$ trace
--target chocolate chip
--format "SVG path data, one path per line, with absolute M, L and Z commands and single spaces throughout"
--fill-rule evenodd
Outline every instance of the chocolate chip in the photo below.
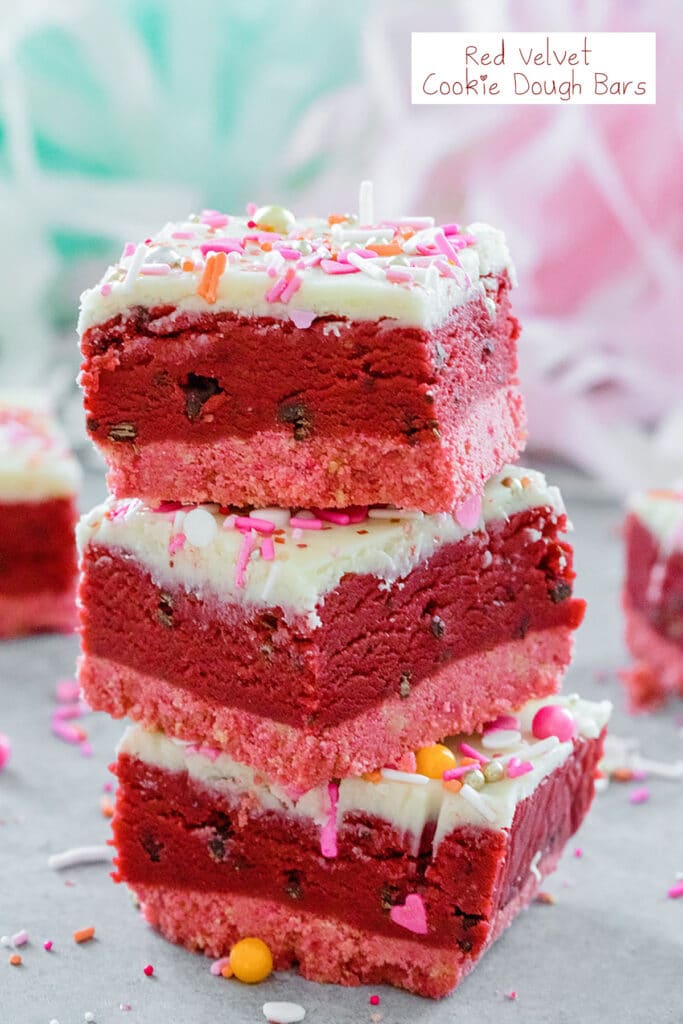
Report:
M 285 894 L 291 899 L 295 901 L 299 901 L 303 899 L 303 890 L 301 884 L 301 872 L 297 870 L 291 870 L 286 872 L 286 883 L 284 887 Z
M 156 615 L 158 622 L 167 628 L 173 627 L 173 602 L 172 595 L 165 592 L 161 592 L 157 608 Z
M 281 405 L 278 410 L 278 420 L 284 423 L 291 424 L 293 428 L 293 434 L 294 440 L 299 441 L 307 440 L 312 434 L 313 430 L 311 416 L 306 406 L 301 402 L 288 402 Z
M 411 688 L 411 679 L 412 673 L 408 670 L 407 670 L 403 672 L 402 671 L 399 682 L 399 694 L 402 699 L 406 699 L 409 697 Z
M 398 886 L 387 883 L 384 883 L 381 888 L 380 893 L 380 900 L 382 909 L 388 911 L 399 902 L 400 896 L 400 890 Z
M 224 391 L 219 385 L 217 378 L 188 373 L 186 382 L 179 385 L 185 393 L 185 414 L 191 423 L 199 418 L 204 404 L 212 397 Z
M 164 844 L 157 839 L 151 832 L 146 832 L 141 835 L 141 843 L 151 862 L 156 863 L 160 862 L 162 853 L 164 849 Z
M 572 586 L 564 581 L 558 580 L 551 587 L 549 592 L 551 600 L 555 603 L 560 603 L 572 596 Z
M 86 425 L 88 433 L 97 433 L 100 428 L 100 421 L 93 417 L 86 418 Z
M 531 615 L 528 613 L 524 613 L 519 621 L 516 632 L 516 637 L 523 639 L 527 636 L 531 623 Z
M 135 440 L 137 433 L 137 429 L 133 423 L 124 422 L 115 425 L 110 428 L 108 432 L 108 437 L 113 441 L 122 442 Z
M 430 624 L 430 629 L 433 635 L 438 639 L 442 639 L 446 631 L 446 626 L 444 621 L 438 616 L 434 616 Z

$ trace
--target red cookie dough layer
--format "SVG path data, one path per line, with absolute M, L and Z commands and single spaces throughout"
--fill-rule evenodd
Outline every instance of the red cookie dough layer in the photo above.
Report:
M 523 448 L 525 416 L 517 379 L 518 322 L 510 313 L 509 293 L 516 277 L 503 234 L 488 225 L 436 225 L 430 216 L 371 224 L 372 211 L 364 204 L 360 214 L 300 219 L 279 207 L 265 207 L 246 217 L 211 212 L 168 226 L 138 246 L 129 245 L 99 285 L 83 294 L 79 327 L 88 433 L 110 464 L 109 485 L 116 497 L 247 506 L 343 507 L 373 502 L 437 512 L 461 505 Z
M 256 607 L 223 600 L 210 588 L 175 585 L 126 549 L 100 542 L 97 525 L 84 548 L 80 594 L 83 656 L 79 677 L 91 707 L 121 717 L 125 715 L 183 738 L 201 737 L 247 762 L 288 777 L 292 753 L 296 753 L 303 786 L 327 777 L 366 770 L 414 745 L 449 732 L 474 729 L 503 710 L 557 690 L 571 653 L 571 634 L 583 618 L 584 602 L 572 597 L 572 549 L 557 536 L 567 520 L 550 507 L 532 507 L 486 525 L 442 546 L 390 584 L 367 572 L 346 572 L 331 591 L 320 596 L 314 615 L 290 612 L 277 604 Z M 395 540 L 413 550 L 402 526 L 396 524 L 386 545 Z M 285 531 L 277 551 L 297 553 L 292 532 Z M 342 548 L 348 541 L 350 526 L 335 530 Z M 115 521 L 107 535 L 110 542 L 117 534 Z
M 122 750 L 116 768 L 120 783 L 114 824 L 117 880 L 126 882 L 141 900 L 146 918 L 171 940 L 216 957 L 226 955 L 236 939 L 256 934 L 270 945 L 277 969 L 297 968 L 309 979 L 350 985 L 390 983 L 435 998 L 451 991 L 513 918 L 533 898 L 544 876 L 554 868 L 566 842 L 579 826 L 593 798 L 593 780 L 602 745 L 602 732 L 590 739 L 582 736 L 544 752 L 555 759 L 549 769 L 534 759 L 535 776 L 511 798 L 502 790 L 520 781 L 506 780 L 486 786 L 479 792 L 493 819 L 487 823 L 459 794 L 446 792 L 438 780 L 420 787 L 404 782 L 353 782 L 357 793 L 369 787 L 376 812 L 354 807 L 352 798 L 337 815 L 335 847 L 321 854 L 321 828 L 298 807 L 286 813 L 260 790 L 237 792 L 220 779 L 219 761 L 215 763 L 216 776 L 202 782 L 185 771 L 165 768 Z M 431 813 L 422 814 L 417 833 L 393 817 L 391 788 L 421 790 L 434 805 Z M 385 817 L 380 790 L 388 792 Z
M 634 511 L 627 516 L 624 531 L 626 550 L 626 577 L 623 596 L 627 644 L 636 661 L 635 666 L 622 673 L 633 710 L 642 710 L 657 707 L 676 694 L 683 697 L 683 492 L 656 492 L 643 498 L 643 519 Z M 654 515 L 659 517 L 650 524 L 646 520 Z M 662 519 L 662 509 L 657 506 L 668 505 Z M 677 523 L 675 506 L 679 507 Z

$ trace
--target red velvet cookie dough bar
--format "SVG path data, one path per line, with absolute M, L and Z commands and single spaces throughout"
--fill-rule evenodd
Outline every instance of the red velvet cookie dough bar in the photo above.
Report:
M 81 549 L 82 685 L 91 706 L 188 740 L 200 738 L 279 779 L 291 779 L 295 761 L 298 784 L 309 786 L 329 777 L 356 774 L 452 731 L 469 730 L 532 697 L 556 692 L 571 654 L 572 633 L 583 617 L 584 602 L 572 597 L 572 551 L 560 537 L 567 520 L 559 493 L 538 472 L 509 467 L 488 483 L 477 507 L 468 508 L 469 519 L 382 508 L 291 514 L 281 509 L 257 510 L 250 515 L 226 515 L 212 508 L 163 506 L 154 511 L 140 502 L 110 500 L 82 520 L 79 531 Z
M 368 778 L 348 778 L 305 792 L 271 783 L 216 750 L 180 744 L 136 726 L 123 737 L 115 770 L 120 780 L 113 826 L 117 853 L 115 878 L 128 884 L 140 900 L 145 917 L 170 940 L 215 957 L 227 955 L 234 941 L 253 934 L 269 944 L 277 969 L 297 968 L 308 979 L 349 985 L 389 983 L 428 997 L 441 997 L 453 989 L 537 891 L 589 809 L 610 705 L 558 697 L 525 705 L 517 714 L 491 724 L 482 735 L 451 738 L 442 746 L 419 752 L 413 763 L 429 772 L 383 770 Z
M 139 497 L 152 504 L 169 499 L 190 503 L 338 507 L 376 502 L 434 512 L 456 508 L 523 448 L 525 415 L 517 381 L 517 322 L 510 312 L 509 291 L 515 277 L 503 234 L 485 224 L 435 226 L 431 218 L 406 219 L 362 228 L 355 217 L 299 221 L 280 207 L 265 207 L 246 218 L 211 213 L 163 228 L 151 241 L 128 248 L 98 286 L 83 294 L 80 323 L 87 431 L 108 462 L 110 491 L 118 497 Z
M 626 574 L 623 596 L 627 644 L 636 662 L 634 667 L 622 673 L 633 709 L 651 708 L 661 704 L 675 694 L 683 697 L 683 485 L 677 489 L 653 491 L 633 497 L 624 527 Z
M 70 631 L 76 624 L 76 549 L 74 531 L 77 519 L 76 496 L 80 475 L 76 462 L 67 450 L 55 423 L 43 410 L 38 396 L 21 402 L 0 396 L 0 639 L 38 631 Z

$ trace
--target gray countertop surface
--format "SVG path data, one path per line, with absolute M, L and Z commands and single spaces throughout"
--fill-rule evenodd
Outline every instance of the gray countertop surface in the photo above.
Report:
M 0 778 L 0 936 L 29 931 L 21 968 L 8 966 L 11 950 L 0 947 L 0 1024 L 79 1024 L 90 1011 L 98 1024 L 252 1024 L 263 1020 L 262 1003 L 278 998 L 303 1004 L 310 1024 L 373 1023 L 373 1013 L 385 1024 L 506 1024 L 683 1023 L 683 900 L 668 899 L 667 890 L 683 870 L 683 782 L 649 777 L 650 800 L 637 806 L 629 803 L 630 784 L 614 784 L 597 796 L 589 818 L 568 848 L 558 871 L 543 886 L 557 899 L 553 905 L 535 904 L 519 917 L 452 997 L 435 1003 L 386 988 L 347 989 L 311 984 L 291 975 L 278 975 L 254 988 L 210 976 L 208 960 L 167 944 L 142 921 L 124 887 L 112 884 L 105 863 L 56 872 L 47 867 L 48 855 L 76 846 L 106 842 L 109 822 L 101 815 L 100 802 L 121 725 L 98 713 L 82 718 L 94 751 L 90 758 L 50 734 L 56 680 L 73 676 L 77 638 L 49 636 L 0 644 L 0 731 L 10 735 L 14 754 Z M 610 698 L 616 704 L 611 729 L 618 737 L 638 737 L 644 754 L 668 762 L 683 758 L 682 704 L 647 717 L 627 715 L 615 671 L 627 660 L 621 643 L 619 506 L 567 473 L 565 495 L 574 523 L 579 593 L 589 598 L 589 609 L 565 688 L 595 699 Z M 71 933 L 90 924 L 97 928 L 94 941 L 76 946 Z M 90 481 L 88 497 L 102 492 L 102 481 Z M 368 1005 L 372 992 L 380 995 L 380 1006 Z M 142 973 L 147 963 L 155 967 L 152 979 Z M 42 949 L 45 938 L 54 941 L 51 953 Z

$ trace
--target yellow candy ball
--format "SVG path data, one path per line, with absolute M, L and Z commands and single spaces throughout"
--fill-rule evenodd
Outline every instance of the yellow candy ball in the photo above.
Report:
M 230 966 L 235 977 L 242 982 L 253 984 L 264 980 L 271 974 L 273 967 L 272 955 L 268 946 L 260 938 L 248 937 L 237 942 L 230 951 Z
M 416 772 L 432 779 L 441 779 L 445 771 L 455 767 L 457 763 L 455 756 L 449 748 L 441 744 L 434 744 L 420 749 L 416 753 Z
M 281 206 L 275 205 L 262 206 L 254 212 L 252 219 L 260 229 L 286 234 L 291 230 L 295 223 L 295 218 L 292 212 Z

